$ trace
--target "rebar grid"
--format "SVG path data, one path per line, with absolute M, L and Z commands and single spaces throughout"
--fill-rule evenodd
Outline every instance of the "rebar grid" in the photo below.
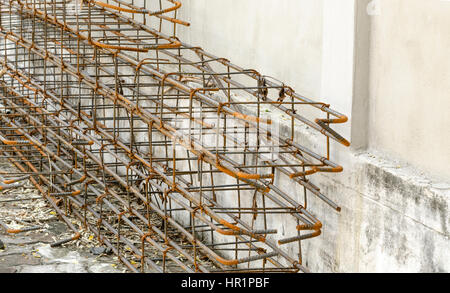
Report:
M 0 188 L 14 188 L 18 181 L 29 179 L 74 232 L 73 238 L 60 240 L 54 247 L 81 237 L 69 218 L 77 217 L 133 272 L 243 272 L 308 272 L 302 264 L 301 241 L 321 235 L 322 223 L 308 210 L 307 199 L 310 194 L 321 199 L 335 210 L 340 211 L 339 206 L 323 194 L 309 179 L 313 174 L 341 172 L 343 168 L 330 160 L 330 139 L 346 146 L 350 143 L 331 128 L 330 124 L 347 122 L 347 117 L 333 110 L 327 105 L 299 95 L 289 86 L 254 70 L 245 70 L 224 59 L 182 42 L 175 37 L 177 25 L 190 25 L 175 16 L 181 5 L 178 1 L 144 1 L 143 7 L 117 0 L 112 1 L 0 0 L 1 66 L 0 78 L 2 110 L 0 125 L 1 155 L 10 160 L 26 177 L 5 179 Z M 299 143 L 294 129 L 298 124 L 304 124 L 324 135 L 323 155 Z M 171 36 L 164 33 L 169 26 Z

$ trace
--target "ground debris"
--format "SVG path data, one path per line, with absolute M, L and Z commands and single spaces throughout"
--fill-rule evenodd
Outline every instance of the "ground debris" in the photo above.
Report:
M 73 233 L 66 225 L 60 221 L 52 208 L 27 179 L 21 187 L 0 191 L 0 221 L 10 229 L 25 229 L 33 227 L 39 227 L 39 229 L 15 234 L 9 233 L 0 225 L 0 273 L 120 273 L 125 271 L 124 266 L 114 257 L 107 253 L 107 249 L 102 247 L 95 237 L 83 227 L 82 223 L 74 219 L 73 224 L 80 228 L 81 236 L 79 240 L 70 242 L 56 248 L 51 248 L 50 244 L 56 241 L 70 237 Z M 0 162 L 0 174 L 16 173 L 18 171 L 5 162 Z M 90 253 L 89 248 L 103 251 L 95 257 Z
M 94 255 L 104 255 L 102 254 L 111 255 L 113 253 L 111 249 L 110 248 L 102 247 L 93 247 L 90 249 L 90 253 Z

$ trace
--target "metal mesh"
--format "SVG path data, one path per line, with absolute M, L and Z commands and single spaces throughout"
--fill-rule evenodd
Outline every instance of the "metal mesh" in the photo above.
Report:
M 48 1 L 35 0 L 9 1 L 1 0 L 1 93 L 0 150 L 26 177 L 11 176 L 3 182 L 2 189 L 14 188 L 16 181 L 30 180 L 74 232 L 74 237 L 52 244 L 57 246 L 79 238 L 81 234 L 69 218 L 77 217 L 133 272 L 240 272 L 308 272 L 302 261 L 301 242 L 321 234 L 322 224 L 307 206 L 307 196 L 317 196 L 338 212 L 338 205 L 326 197 L 309 179 L 315 174 L 341 172 L 343 168 L 330 160 L 330 139 L 347 146 L 348 142 L 331 128 L 330 124 L 347 122 L 347 117 L 331 109 L 329 105 L 311 100 L 298 94 L 288 85 L 252 70 L 247 70 L 183 42 L 175 37 L 177 25 L 190 25 L 176 18 L 180 3 L 176 1 L 150 1 L 145 8 L 119 1 Z M 324 136 L 321 154 L 302 144 L 294 130 L 301 123 Z

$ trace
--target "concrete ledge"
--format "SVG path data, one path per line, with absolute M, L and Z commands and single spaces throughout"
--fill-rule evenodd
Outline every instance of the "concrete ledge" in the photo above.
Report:
M 440 182 L 430 178 L 411 167 L 402 165 L 377 153 L 363 152 L 365 153 L 350 153 L 346 161 L 350 162 L 345 171 L 337 176 L 317 176 L 315 183 L 322 187 L 322 191 L 342 206 L 342 212 L 337 215 L 317 199 L 311 198 L 310 206 L 315 213 L 320 216 L 324 223 L 324 232 L 322 236 L 306 243 L 306 262 L 312 271 L 329 272 L 450 272 L 450 257 L 449 252 L 450 242 L 448 229 L 450 222 L 449 210 L 450 194 L 450 183 Z

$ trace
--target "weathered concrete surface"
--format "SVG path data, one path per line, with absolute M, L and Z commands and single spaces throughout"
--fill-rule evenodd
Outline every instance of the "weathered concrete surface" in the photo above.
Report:
M 311 182 L 319 186 L 324 194 L 340 205 L 343 210 L 339 213 L 332 211 L 329 206 L 314 196 L 309 196 L 308 203 L 309 209 L 323 221 L 323 233 L 320 237 L 303 242 L 304 248 L 305 263 L 313 272 L 450 272 L 450 181 L 439 180 L 396 158 L 388 157 L 383 153 L 372 151 L 355 151 L 350 149 L 346 152 L 339 152 L 339 162 L 345 166 L 344 172 L 338 174 L 313 176 Z M 297 141 L 301 141 L 312 149 L 316 149 L 322 137 L 304 126 L 297 126 Z M 301 190 L 296 190 L 292 193 L 301 201 Z M 288 225 L 284 223 L 285 219 L 279 219 L 280 228 Z M 289 247 L 290 251 L 295 254 L 293 247 Z M 339 151 L 339 145 L 332 146 Z
M 320 238 L 306 242 L 306 262 L 313 271 L 328 272 L 450 272 L 450 236 L 449 232 L 450 220 L 449 206 L 450 202 L 450 184 L 429 179 L 415 170 L 398 162 L 382 158 L 380 154 L 365 153 L 351 154 L 351 164 L 346 166 L 347 171 L 335 177 L 323 176 L 314 182 L 322 187 L 322 191 L 341 205 L 342 211 L 338 214 L 330 211 L 329 207 L 315 199 L 310 200 L 310 204 L 317 215 L 321 215 L 324 223 L 323 233 Z

